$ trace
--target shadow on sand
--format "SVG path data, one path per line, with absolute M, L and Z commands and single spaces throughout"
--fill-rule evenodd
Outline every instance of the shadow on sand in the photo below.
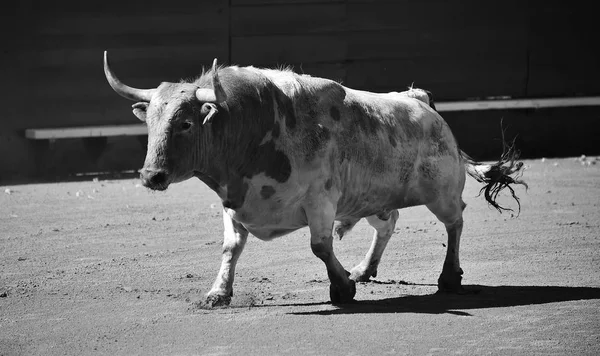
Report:
M 584 287 L 538 286 L 489 286 L 471 285 L 465 287 L 470 293 L 463 295 L 437 293 L 428 295 L 406 296 L 376 300 L 357 301 L 348 304 L 338 305 L 339 309 L 305 312 L 293 312 L 289 314 L 302 315 L 325 315 L 348 314 L 384 313 L 416 313 L 439 314 L 445 313 L 466 316 L 472 315 L 464 310 L 477 309 L 520 306 L 580 300 L 600 299 L 600 288 Z M 296 304 L 300 306 L 315 305 L 317 304 Z

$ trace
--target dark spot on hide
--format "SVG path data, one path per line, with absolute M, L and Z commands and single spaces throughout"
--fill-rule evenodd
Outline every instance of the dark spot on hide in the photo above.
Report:
M 376 215 L 378 219 L 382 220 L 383 221 L 387 221 L 390 217 L 392 212 L 391 210 L 389 211 L 385 211 L 381 212 Z
M 343 151 L 339 152 L 339 162 L 340 164 L 346 160 L 346 152 L 345 150 L 341 150 Z
M 266 200 L 268 199 L 275 194 L 276 190 L 271 186 L 265 185 L 266 186 L 262 186 L 260 193 L 262 198 Z
M 422 162 L 418 168 L 420 175 L 424 178 L 428 180 L 434 180 L 438 172 L 436 167 L 429 162 Z
M 276 149 L 274 141 L 270 141 L 257 147 L 249 156 L 250 160 L 245 163 L 245 170 L 243 174 L 244 177 L 250 178 L 260 173 L 264 173 L 269 177 L 274 179 L 278 182 L 282 183 L 287 181 L 291 173 L 291 164 L 289 159 L 283 152 Z
M 377 155 L 374 159 L 372 159 L 370 167 L 374 172 L 381 173 L 385 171 L 386 171 L 387 165 L 387 161 L 385 156 L 381 155 Z
M 293 130 L 295 128 L 296 124 L 296 119 L 294 115 L 289 115 L 291 116 L 286 116 L 286 126 L 289 130 Z
M 279 117 L 281 118 L 285 117 L 286 126 L 289 130 L 293 130 L 296 126 L 296 118 L 293 103 L 289 98 L 279 91 L 275 92 L 275 99 L 277 103 Z
M 366 110 L 360 104 L 354 103 L 351 105 L 352 115 L 352 124 L 360 128 L 360 130 L 370 135 L 372 135 L 376 133 L 380 125 L 376 118 L 368 114 Z
M 442 123 L 437 123 L 432 126 L 430 133 L 432 147 L 436 154 L 444 154 L 450 150 L 446 142 L 443 131 L 444 128 Z
M 391 145 L 394 147 L 397 147 L 397 143 L 395 138 L 393 134 L 394 133 L 389 133 L 388 137 Z
M 329 129 L 323 126 L 317 125 L 311 132 L 310 130 L 304 140 L 306 152 L 305 159 L 307 162 L 313 160 L 319 151 L 320 151 L 327 146 L 331 138 L 331 134 Z
M 332 106 L 330 110 L 330 115 L 334 121 L 340 121 L 340 112 L 338 108 L 334 106 Z
M 232 201 L 231 201 L 227 199 L 222 202 L 224 207 L 226 208 L 235 210 L 235 209 L 240 207 L 236 206 L 235 205 Z
M 248 184 L 238 179 L 230 184 L 227 193 L 227 197 L 222 202 L 224 207 L 234 210 L 241 208 L 243 206 L 248 188 Z
M 330 177 L 325 183 L 324 187 L 328 192 L 331 189 L 332 185 L 332 180 Z

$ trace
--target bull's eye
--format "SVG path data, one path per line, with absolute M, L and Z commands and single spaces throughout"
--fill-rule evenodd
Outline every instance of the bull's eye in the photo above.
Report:
M 180 127 L 182 131 L 187 131 L 192 127 L 192 123 L 189 121 L 185 121 L 181 123 Z

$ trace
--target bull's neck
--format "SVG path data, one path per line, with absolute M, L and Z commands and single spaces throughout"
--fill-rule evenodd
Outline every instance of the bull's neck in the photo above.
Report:
M 196 175 L 220 196 L 225 206 L 229 204 L 236 206 L 242 204 L 249 185 L 244 180 L 262 172 L 284 182 L 291 171 L 290 163 L 287 157 L 276 150 L 274 140 L 279 136 L 281 129 L 275 119 L 279 112 L 283 112 L 285 116 L 295 121 L 292 102 L 283 92 L 266 78 L 253 71 L 247 71 L 243 80 L 236 79 L 236 85 L 230 86 L 235 89 L 220 115 L 214 118 L 199 131 L 196 150 Z
M 242 173 L 240 170 L 240 164 L 244 159 L 244 148 L 239 145 L 241 141 L 234 133 L 230 132 L 224 133 L 221 128 L 213 128 L 207 126 L 200 135 L 194 151 L 196 152 L 194 168 L 194 175 L 207 185 L 210 189 L 216 192 L 222 200 L 225 207 L 234 207 L 239 205 L 245 194 L 244 184 L 242 178 Z

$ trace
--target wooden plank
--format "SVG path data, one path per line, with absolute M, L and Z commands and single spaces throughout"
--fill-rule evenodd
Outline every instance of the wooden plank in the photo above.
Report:
M 416 31 L 412 29 L 394 29 L 383 31 L 359 31 L 348 34 L 348 59 L 353 60 L 359 59 L 364 60 L 395 58 L 413 59 L 431 57 L 440 58 L 447 57 L 451 59 L 458 56 L 483 58 L 496 63 L 501 66 L 506 65 L 498 58 L 509 57 L 514 57 L 521 61 L 520 67 L 524 69 L 527 61 L 527 39 L 519 33 L 509 35 L 497 36 L 490 31 L 482 33 L 456 29 L 446 31 L 438 29 L 425 29 Z M 509 62 L 514 65 L 514 59 Z
M 502 6 L 481 6 L 480 2 L 473 0 L 462 1 L 459 5 L 455 3 L 441 0 L 427 1 L 367 1 L 350 1 L 347 6 L 347 11 L 349 30 L 356 30 L 361 31 L 370 30 L 410 29 L 417 34 L 421 31 L 425 31 L 429 29 L 451 31 L 455 29 L 470 29 L 474 32 L 500 28 L 507 30 L 514 28 L 521 28 L 525 27 L 526 12 L 523 6 L 523 2 L 516 0 L 503 1 Z
M 40 52 L 29 68 L 31 86 L 28 94 L 41 100 L 57 100 L 61 101 L 85 99 L 91 95 L 101 98 L 112 94 L 107 84 L 102 67 L 102 49 L 82 49 L 80 50 L 56 50 Z M 228 58 L 227 49 L 220 44 L 203 46 L 178 47 L 138 48 L 119 49 L 109 51 L 112 66 L 118 77 L 127 84 L 136 87 L 145 88 L 156 87 L 163 81 L 177 82 L 184 78 L 193 78 L 199 76 L 202 72 L 202 67 L 208 68 L 212 63 L 213 58 L 218 57 L 222 63 Z
M 432 91 L 436 100 L 460 100 L 468 98 L 479 98 L 505 96 L 516 97 L 525 97 L 526 69 L 524 65 L 525 61 L 512 57 L 496 57 L 485 60 L 479 57 L 463 57 L 459 53 L 444 57 L 430 57 L 407 59 L 390 59 L 355 61 L 349 63 L 346 81 L 346 85 L 353 88 L 365 90 L 386 92 L 393 91 L 401 91 L 412 85 Z M 502 63 L 501 67 L 497 65 L 493 67 L 497 63 Z
M 61 1 L 52 3 L 43 1 L 35 1 L 35 5 L 31 7 L 29 15 L 37 15 L 42 17 L 50 14 L 53 16 L 61 16 L 67 14 L 77 17 L 79 15 L 93 12 L 99 14 L 137 15 L 141 17 L 154 14 L 189 13 L 193 12 L 200 13 L 206 13 L 217 7 L 227 7 L 229 4 L 229 0 L 213 0 L 209 1 L 185 0 L 179 0 L 175 3 L 164 1 L 132 0 L 118 2 L 118 3 L 102 0 L 89 0 L 87 1 Z
M 192 43 L 161 44 L 148 41 L 145 45 L 130 46 L 124 47 L 112 41 L 92 48 L 56 48 L 39 51 L 23 52 L 20 57 L 30 65 L 32 69 L 53 67 L 66 69 L 81 68 L 91 69 L 102 65 L 103 51 L 108 49 L 112 65 L 119 66 L 129 64 L 133 70 L 154 61 L 158 68 L 163 67 L 168 64 L 175 66 L 179 63 L 190 63 L 195 62 L 198 69 L 203 65 L 210 65 L 213 58 L 218 57 L 224 60 L 228 57 L 226 34 L 213 38 L 208 38 L 203 41 Z
M 560 157 L 569 157 L 578 156 L 582 154 L 593 155 L 600 153 L 597 142 L 600 135 L 600 127 L 597 123 L 598 119 L 598 107 L 575 107 L 553 108 L 534 110 L 500 110 L 457 112 L 447 112 L 442 115 L 450 126 L 461 149 L 473 156 L 475 160 L 490 159 L 497 159 L 502 152 L 502 132 L 505 131 L 504 142 L 510 142 L 515 138 L 515 145 L 521 153 L 521 158 Z M 566 118 L 577 118 L 575 122 Z
M 82 33 L 74 34 L 45 35 L 35 42 L 35 50 L 39 51 L 64 50 L 74 50 L 95 49 L 118 48 L 161 47 L 191 46 L 194 45 L 198 47 L 208 44 L 216 44 L 221 42 L 223 46 L 227 46 L 227 30 L 215 28 L 208 30 L 199 30 L 192 32 L 158 33 L 150 36 L 145 33 L 139 33 L 125 34 L 121 37 L 111 34 L 86 34 Z
M 139 124 L 140 122 L 133 114 L 131 108 L 132 102 L 120 97 L 114 92 L 113 96 L 104 100 L 91 97 L 88 101 L 81 102 L 77 101 L 69 102 L 65 101 L 54 104 L 44 102 L 33 108 L 20 120 L 13 127 L 19 131 L 31 128 L 49 128 L 110 125 L 122 125 Z M 64 109 L 68 106 L 68 110 Z
M 283 4 L 264 7 L 233 7 L 231 10 L 231 36 L 281 35 L 279 34 L 305 34 L 341 31 L 345 29 L 346 5 L 341 3 L 322 3 L 318 4 L 307 4 L 295 5 Z
M 235 7 L 238 6 L 267 6 L 276 5 L 303 4 L 336 3 L 345 3 L 345 0 L 231 0 L 231 5 Z
M 145 124 L 134 124 L 132 125 L 106 126 L 71 127 L 61 128 L 31 129 L 27 129 L 25 132 L 25 136 L 30 139 L 59 139 L 68 138 L 91 137 L 116 136 L 128 136 L 147 135 L 147 128 Z
M 435 105 L 437 110 L 442 112 L 455 111 L 499 110 L 514 109 L 535 109 L 546 108 L 569 107 L 600 106 L 600 95 L 593 97 L 580 97 L 558 98 L 515 99 L 501 100 L 462 101 L 452 102 L 436 102 Z
M 192 12 L 175 14 L 164 13 L 150 14 L 143 16 L 136 14 L 106 14 L 88 13 L 75 16 L 68 13 L 61 16 L 42 18 L 35 28 L 37 35 L 67 35 L 72 34 L 95 35 L 101 34 L 105 35 L 122 36 L 126 34 L 144 34 L 148 40 L 153 35 L 175 33 L 213 32 L 227 27 L 227 14 L 218 8 L 210 8 L 207 12 L 197 13 Z
M 298 36 L 280 35 L 273 36 L 245 37 L 232 37 L 231 54 L 232 62 L 243 65 L 275 66 L 290 63 L 343 62 L 346 59 L 347 43 L 345 36 L 337 35 L 302 35 Z
M 550 96 L 595 95 L 600 94 L 600 73 L 597 69 L 600 58 L 600 54 L 596 49 L 595 43 L 599 41 L 597 25 L 596 12 L 592 7 L 594 3 L 575 0 L 569 3 L 559 2 L 546 2 L 543 7 L 529 7 L 529 16 L 531 25 L 529 66 L 530 70 L 529 80 L 527 84 L 527 96 Z

